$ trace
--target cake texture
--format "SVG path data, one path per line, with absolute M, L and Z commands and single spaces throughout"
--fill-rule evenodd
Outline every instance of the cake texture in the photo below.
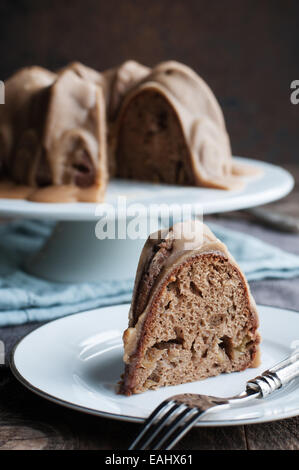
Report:
M 245 277 L 224 244 L 217 239 L 207 226 L 198 221 L 192 221 L 179 224 L 150 236 L 143 249 L 138 266 L 129 318 L 129 327 L 123 334 L 125 371 L 120 387 L 120 393 L 129 395 L 160 387 L 195 381 L 226 372 L 239 371 L 259 365 L 259 349 L 258 316 L 256 306 Z
M 244 175 L 252 174 L 252 169 L 236 164 L 231 154 L 230 143 L 221 109 L 209 86 L 193 71 L 183 64 L 173 61 L 164 62 L 151 69 L 134 61 L 127 61 L 117 67 L 100 72 L 75 62 L 54 73 L 39 67 L 27 67 L 17 72 L 5 82 L 6 100 L 0 109 L 0 197 L 15 197 L 47 202 L 88 201 L 103 201 L 109 178 L 126 178 L 144 181 L 228 189 L 241 188 L 244 184 Z

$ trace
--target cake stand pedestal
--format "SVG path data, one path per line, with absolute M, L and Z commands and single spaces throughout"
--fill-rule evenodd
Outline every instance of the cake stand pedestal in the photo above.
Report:
M 262 162 L 238 157 L 239 161 L 262 168 L 263 173 L 260 177 L 249 180 L 245 188 L 240 191 L 224 191 L 205 188 L 184 187 L 116 180 L 109 183 L 105 204 L 86 203 L 52 204 L 30 202 L 23 200 L 0 199 L 0 216 L 5 217 L 14 217 L 37 219 L 55 220 L 57 223 L 52 234 L 41 250 L 25 263 L 26 271 L 36 276 L 54 281 L 65 282 L 88 282 L 113 279 L 120 280 L 134 278 L 140 253 L 146 237 L 164 223 L 161 219 L 158 205 L 173 206 L 171 223 L 182 219 L 182 209 L 188 204 L 196 214 L 201 207 L 204 215 L 248 208 L 278 200 L 288 194 L 294 186 L 293 177 L 285 170 L 277 166 Z M 142 239 L 119 238 L 113 239 L 97 239 L 95 232 L 100 213 L 110 210 L 107 221 L 116 221 L 116 231 L 119 223 L 125 220 L 125 228 L 131 221 L 133 216 L 119 209 L 120 200 L 127 207 L 135 207 L 142 223 L 147 222 L 148 229 Z
M 36 255 L 26 261 L 24 266 L 26 271 L 32 275 L 54 281 L 65 282 L 98 282 L 104 280 L 119 280 L 133 278 L 135 276 L 138 258 L 144 243 L 144 239 L 131 240 L 132 239 L 109 239 L 99 240 L 95 234 L 95 230 L 96 222 L 68 221 L 57 223 L 50 238 Z

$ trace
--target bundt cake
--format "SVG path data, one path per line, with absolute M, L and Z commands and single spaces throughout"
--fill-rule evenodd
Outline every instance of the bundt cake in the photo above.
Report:
M 21 70 L 5 82 L 6 100 L 0 107 L 0 197 L 21 197 L 39 201 L 103 201 L 108 179 L 116 177 L 147 181 L 228 189 L 239 188 L 244 184 L 241 174 L 249 170 L 236 164 L 233 159 L 221 109 L 207 84 L 189 67 L 174 61 L 164 62 L 151 69 L 133 61 L 128 61 L 118 67 L 101 73 L 79 63 L 70 64 L 56 73 L 37 67 L 29 67 Z
M 160 231 L 150 236 L 144 246 L 138 266 L 129 318 L 129 327 L 123 334 L 125 370 L 119 392 L 128 395 L 164 386 L 180 384 L 199 380 L 225 372 L 241 371 L 249 367 L 256 367 L 259 363 L 259 353 L 258 314 L 245 277 L 223 243 L 218 240 L 207 226 L 198 221 L 179 223 L 169 229 Z

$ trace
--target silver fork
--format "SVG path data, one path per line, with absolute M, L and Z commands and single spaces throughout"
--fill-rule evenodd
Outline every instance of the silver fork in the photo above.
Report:
M 175 445 L 196 423 L 199 419 L 209 411 L 217 407 L 217 411 L 246 404 L 256 399 L 261 399 L 266 397 L 282 387 L 286 385 L 299 376 L 299 351 L 295 351 L 285 359 L 255 378 L 247 382 L 245 391 L 236 396 L 227 398 L 222 398 L 211 396 L 195 394 L 184 394 L 172 396 L 164 401 L 154 410 L 146 421 L 140 433 L 131 445 L 129 450 L 159 450 L 163 449 L 168 450 L 172 449 Z

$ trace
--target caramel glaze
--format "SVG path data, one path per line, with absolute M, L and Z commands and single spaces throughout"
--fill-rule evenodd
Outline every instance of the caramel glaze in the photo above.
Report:
M 26 199 L 33 202 L 54 203 L 62 203 L 85 202 L 93 201 L 96 202 L 102 202 L 104 199 L 104 191 L 99 187 L 95 185 L 85 188 L 81 188 L 75 185 L 51 185 L 40 188 L 22 185 L 18 185 L 8 181 L 0 182 L 0 199 Z

